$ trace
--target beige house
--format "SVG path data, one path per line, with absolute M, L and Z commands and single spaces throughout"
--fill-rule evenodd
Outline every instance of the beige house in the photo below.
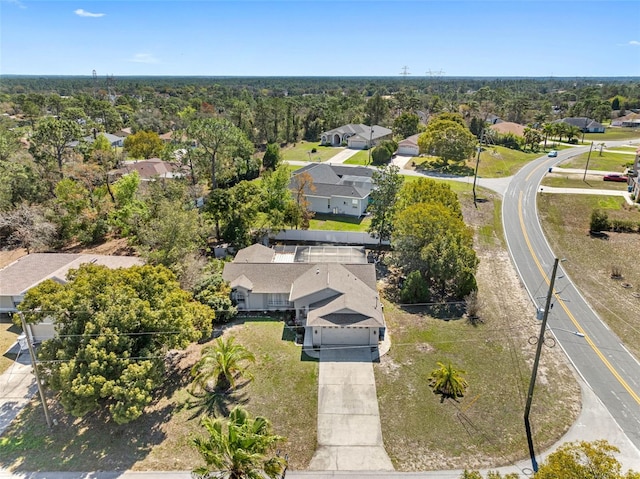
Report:
M 239 251 L 233 262 L 225 264 L 223 278 L 230 283 L 233 296 L 239 311 L 288 311 L 295 316 L 296 323 L 305 328 L 305 347 L 316 349 L 330 345 L 376 347 L 386 331 L 382 305 L 376 287 L 375 266 L 367 262 L 363 250 L 360 255 L 347 254 L 359 249 L 346 247 L 295 247 L 292 253 L 282 252 L 257 244 Z M 345 265 L 337 261 L 351 261 Z
M 28 290 L 36 286 L 47 279 L 51 279 L 62 284 L 66 282 L 67 273 L 72 269 L 77 269 L 81 264 L 88 263 L 103 265 L 113 269 L 130 267 L 136 265 L 142 265 L 143 261 L 136 257 L 98 255 L 53 253 L 35 253 L 23 257 L 0 270 L 0 313 L 14 313 Z M 29 333 L 33 341 L 38 342 L 52 338 L 55 334 L 54 326 L 50 320 L 45 320 L 41 323 L 29 325 Z

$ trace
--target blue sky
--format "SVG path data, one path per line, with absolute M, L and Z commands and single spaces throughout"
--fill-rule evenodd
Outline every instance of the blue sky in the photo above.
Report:
M 441 71 L 447 76 L 640 76 L 640 0 L 614 1 L 575 0 L 537 1 L 508 0 L 490 2 L 478 0 L 348 1 L 277 0 L 117 1 L 0 0 L 0 74 L 27 74 L 90 75 L 94 69 L 98 75 L 303 76 L 397 76 L 405 65 L 413 77 Z

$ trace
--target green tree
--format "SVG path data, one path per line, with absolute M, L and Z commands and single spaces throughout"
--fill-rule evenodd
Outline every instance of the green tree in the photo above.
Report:
M 383 165 L 388 163 L 392 157 L 392 153 L 384 146 L 378 146 L 373 149 L 371 153 L 372 159 L 373 164 L 378 165 Z
M 159 156 L 163 149 L 163 143 L 158 134 L 152 131 L 139 131 L 126 137 L 124 141 L 124 147 L 130 157 L 142 159 L 147 159 Z
M 388 103 L 377 91 L 367 102 L 365 106 L 365 113 L 367 114 L 366 123 L 372 126 L 375 125 L 380 125 L 384 120 L 387 114 L 389 109 Z
M 524 134 L 524 145 L 526 149 L 527 145 L 532 152 L 538 151 L 540 141 L 542 141 L 542 135 L 539 130 L 529 126 L 524 128 L 523 136 Z
M 287 165 L 280 165 L 275 171 L 266 173 L 262 178 L 261 187 L 263 200 L 261 210 L 265 213 L 268 229 L 272 231 L 282 229 L 286 223 L 286 212 L 291 208 L 290 204 L 294 203 L 289 186 L 291 179 L 291 175 Z
M 252 419 L 243 407 L 238 406 L 231 411 L 228 419 L 220 418 L 205 417 L 202 422 L 208 436 L 193 439 L 193 444 L 205 461 L 206 466 L 195 469 L 192 474 L 201 479 L 211 478 L 214 473 L 218 478 L 233 479 L 263 479 L 264 475 L 273 479 L 281 477 L 287 466 L 285 459 L 277 455 L 273 455 L 273 449 L 285 439 L 273 434 L 271 430 L 271 424 L 266 418 L 258 416 Z
M 30 150 L 36 160 L 42 164 L 46 165 L 51 161 L 56 161 L 60 175 L 62 175 L 62 171 L 64 155 L 71 148 L 69 144 L 74 140 L 78 139 L 81 133 L 81 127 L 75 122 L 70 120 L 58 119 L 51 117 L 45 117 L 35 125 L 33 136 L 30 138 L 31 146 Z
M 395 207 L 398 195 L 403 182 L 403 178 L 399 173 L 399 168 L 394 165 L 388 165 L 385 167 L 381 167 L 374 171 L 372 177 L 374 188 L 370 195 L 371 203 L 367 209 L 371 215 L 371 222 L 368 228 L 368 232 L 379 239 L 379 247 L 383 241 L 389 241 L 393 232 L 393 219 L 396 210 Z
M 199 148 L 203 150 L 211 173 L 211 187 L 214 191 L 218 186 L 216 174 L 219 163 L 226 159 L 232 159 L 238 150 L 245 152 L 253 149 L 245 134 L 228 120 L 219 118 L 205 118 L 193 121 L 188 128 L 188 135 L 197 141 Z
M 430 386 L 434 388 L 434 392 L 441 394 L 445 399 L 446 397 L 455 399 L 463 396 L 468 384 L 461 374 L 465 374 L 465 371 L 455 369 L 450 363 L 446 364 L 437 361 L 438 368 L 432 371 L 430 375 Z
M 191 374 L 193 378 L 194 389 L 209 391 L 217 390 L 223 392 L 236 387 L 237 380 L 242 376 L 252 378 L 246 374 L 247 363 L 255 363 L 255 356 L 242 345 L 235 343 L 235 337 L 224 338 L 219 336 L 216 340 L 214 345 L 207 346 L 202 349 L 200 360 L 191 368 Z
M 263 157 L 262 164 L 265 169 L 273 171 L 277 169 L 280 163 L 281 159 L 280 149 L 277 143 L 269 143 L 267 145 L 265 153 Z
M 4 127 L 0 127 L 0 162 L 6 162 L 20 149 L 20 145 L 19 136 L 16 132 Z
M 231 300 L 231 288 L 229 283 L 222 278 L 222 261 L 217 260 L 213 260 L 205 269 L 203 278 L 197 283 L 193 289 L 194 298 L 214 310 L 216 323 L 225 323 L 231 320 L 237 313 L 237 309 L 233 304 Z
M 625 474 L 621 473 L 622 465 L 615 459 L 614 454 L 620 452 L 618 448 L 603 440 L 598 440 L 591 442 L 584 441 L 567 443 L 548 456 L 535 475 L 535 479 L 553 479 L 557 478 L 568 479 L 640 479 L 640 473 L 629 471 Z
M 461 162 L 467 159 L 475 151 L 477 140 L 475 136 L 470 132 L 466 126 L 462 126 L 456 121 L 444 119 L 436 119 L 428 124 L 426 131 L 419 136 L 418 143 L 420 149 L 420 153 L 438 156 L 442 159 L 445 165 L 450 161 L 457 162 Z
M 393 126 L 393 133 L 395 137 L 402 139 L 409 137 L 418 133 L 418 126 L 420 122 L 420 119 L 418 115 L 414 113 L 405 112 L 400 115 L 394 119 Z
M 142 254 L 147 258 L 150 263 L 164 265 L 180 276 L 182 262 L 187 256 L 196 252 L 204 245 L 205 233 L 198 210 L 187 204 L 183 198 L 173 199 L 163 198 L 156 201 L 151 216 L 147 222 L 139 227 L 137 238 L 142 250 Z
M 180 289 L 173 274 L 164 267 L 138 266 L 125 269 L 109 269 L 100 265 L 86 264 L 69 272 L 65 285 L 48 279 L 28 291 L 19 307 L 28 323 L 38 323 L 46 317 L 52 320 L 56 329 L 56 336 L 43 342 L 38 353 L 42 375 L 51 389 L 57 392 L 61 404 L 67 412 L 79 417 L 93 411 L 105 409 L 118 424 L 128 423 L 142 415 L 144 407 L 151 402 L 153 389 L 163 382 L 164 355 L 169 349 L 184 348 L 191 342 L 211 334 L 212 310 L 193 300 L 190 294 Z

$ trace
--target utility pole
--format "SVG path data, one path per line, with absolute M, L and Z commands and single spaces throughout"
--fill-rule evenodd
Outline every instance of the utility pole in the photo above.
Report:
M 33 347 L 30 335 L 23 312 L 18 312 L 21 319 L 22 327 L 26 337 L 26 340 L 30 355 L 32 365 L 37 386 L 43 407 L 46 421 L 49 428 L 51 428 L 52 424 L 44 391 L 40 379 L 37 366 L 35 351 Z
M 592 150 L 593 146 L 593 142 L 591 142 L 590 150 L 589 151 L 587 160 L 583 177 L 583 181 L 585 181 L 589 163 Z
M 541 326 L 537 344 L 536 352 L 528 392 L 524 415 L 525 428 L 532 466 L 534 472 L 538 472 L 538 465 L 536 461 L 529 417 L 535 384 L 542 346 L 544 341 L 544 336 L 549 312 L 551 305 L 556 274 L 559 262 L 559 258 L 555 258 L 548 292 Z
M 370 129 L 370 135 L 368 153 L 368 165 L 371 164 L 371 156 L 372 144 L 373 126 L 371 126 Z
M 473 190 L 473 198 L 474 206 L 477 208 L 476 186 L 478 169 L 484 136 L 484 129 L 481 131 L 480 142 L 477 148 L 477 155 L 475 169 L 474 173 Z

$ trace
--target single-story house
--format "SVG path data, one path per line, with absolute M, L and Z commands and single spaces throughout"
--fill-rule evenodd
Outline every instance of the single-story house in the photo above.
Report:
M 188 172 L 186 168 L 180 165 L 176 165 L 162 160 L 158 158 L 152 158 L 147 160 L 129 161 L 125 161 L 121 168 L 109 171 L 109 175 L 114 178 L 118 178 L 134 171 L 137 171 L 142 181 L 149 181 L 158 178 L 183 178 Z
M 600 123 L 592 119 L 585 117 L 568 117 L 558 120 L 557 120 L 552 123 L 565 123 L 574 126 L 578 127 L 584 133 L 605 133 L 605 127 Z
M 384 140 L 392 138 L 392 130 L 378 125 L 369 126 L 362 124 L 348 124 L 321 134 L 321 145 L 339 146 L 346 142 L 348 148 L 355 149 L 365 149 L 375 146 Z
M 93 134 L 82 138 L 83 141 L 87 143 L 92 143 L 96 140 L 98 136 L 104 136 L 109 142 L 112 147 L 124 147 L 124 137 L 119 136 L 108 133 L 100 132 L 94 132 Z M 69 143 L 70 147 L 74 148 L 81 142 L 77 141 L 73 141 Z
M 640 113 L 630 113 L 626 115 L 611 120 L 611 126 L 624 127 L 633 128 L 640 127 Z
M 62 284 L 66 282 L 66 276 L 70 269 L 77 269 L 82 263 L 91 263 L 106 266 L 110 268 L 125 268 L 143 264 L 142 259 L 135 257 L 82 254 L 48 253 L 34 253 L 21 258 L 0 270 L 0 313 L 13 313 L 17 311 L 17 306 L 23 299 L 27 291 L 47 279 L 51 279 Z M 54 325 L 45 319 L 42 323 L 29 325 L 29 333 L 33 341 L 38 342 L 51 338 L 55 335 Z
M 419 139 L 420 134 L 418 133 L 407 138 L 399 142 L 397 152 L 398 155 L 407 156 L 417 157 L 419 154 L 418 137 Z
M 309 205 L 310 212 L 322 213 L 339 214 L 358 217 L 363 215 L 369 203 L 369 196 L 373 188 L 372 177 L 373 170 L 363 167 L 353 167 L 342 165 L 335 165 L 324 163 L 314 163 L 297 170 L 293 174 L 289 188 L 295 196 L 297 189 L 298 179 L 302 173 L 307 173 L 311 176 L 312 184 L 305 187 L 304 193 Z
M 502 135 L 507 134 L 512 134 L 520 137 L 524 137 L 524 132 L 525 126 L 514 122 L 503 121 L 490 125 L 489 128 L 497 133 Z
M 313 255 L 314 263 L 294 261 L 299 255 L 278 254 L 275 250 L 259 244 L 255 244 L 238 252 L 233 262 L 225 263 L 222 277 L 231 284 L 232 297 L 236 303 L 239 311 L 291 311 L 295 317 L 296 323 L 305 328 L 305 347 L 319 348 L 331 345 L 366 346 L 377 347 L 378 341 L 384 338 L 385 324 L 382 305 L 376 287 L 375 267 L 372 263 L 342 264 L 332 261 L 333 256 L 324 259 L 321 254 Z

